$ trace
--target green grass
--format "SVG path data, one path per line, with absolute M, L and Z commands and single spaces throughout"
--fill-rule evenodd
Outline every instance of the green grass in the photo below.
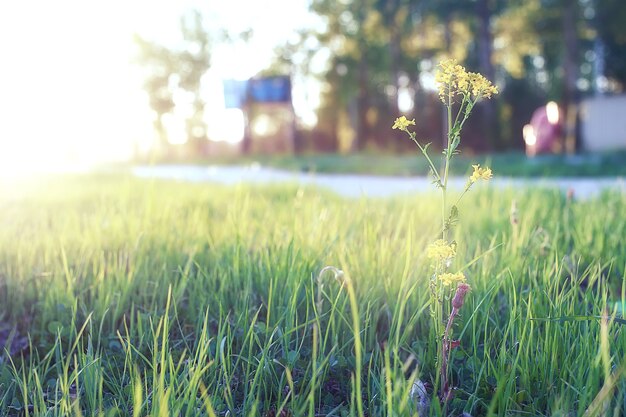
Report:
M 440 209 L 435 194 L 393 199 L 344 199 L 315 189 L 292 186 L 250 188 L 135 180 L 114 175 L 84 178 L 67 177 L 16 186 L 0 185 L 0 339 L 6 349 L 0 361 L 0 415 L 16 416 L 197 416 L 359 416 L 414 416 L 409 392 L 416 377 L 432 387 L 436 370 L 436 351 L 427 302 L 429 269 L 423 250 L 435 238 Z M 472 288 L 453 333 L 462 343 L 452 356 L 452 381 L 456 389 L 448 409 L 451 415 L 550 416 L 626 415 L 626 334 L 620 311 L 626 299 L 626 196 L 608 193 L 592 201 L 569 202 L 557 192 L 473 190 L 460 207 L 461 223 L 454 233 L 459 246 L 455 269 L 471 263 L 465 271 Z M 316 278 L 327 264 L 343 269 L 353 285 L 342 285 L 329 274 Z M 510 225 L 509 211 L 514 198 L 521 218 L 517 227 Z M 598 317 L 607 309 L 618 316 L 604 327 Z
M 451 171 L 452 175 L 466 175 L 468 167 L 474 163 L 488 164 L 499 176 L 526 177 L 589 177 L 626 176 L 626 151 L 609 153 L 583 154 L 574 156 L 558 155 L 540 155 L 534 158 L 528 158 L 522 153 L 515 152 L 483 155 L 473 155 L 462 153 L 452 160 Z M 396 155 L 392 154 L 359 153 L 346 155 L 332 154 L 314 154 L 274 156 L 265 156 L 261 155 L 244 157 L 236 156 L 203 159 L 191 162 L 195 164 L 247 164 L 258 162 L 263 165 L 288 170 L 327 173 L 411 176 L 428 174 L 428 167 L 425 159 L 415 154 Z M 437 151 L 433 150 L 430 155 L 437 156 Z M 189 162 L 171 160 L 166 162 Z

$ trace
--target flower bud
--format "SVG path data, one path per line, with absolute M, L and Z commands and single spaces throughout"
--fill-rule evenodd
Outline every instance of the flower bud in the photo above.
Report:
M 463 308 L 462 307 L 464 303 L 464 299 L 466 295 L 471 289 L 470 285 L 466 283 L 460 283 L 457 287 L 456 292 L 452 300 L 452 306 L 453 308 L 459 310 L 457 309 Z

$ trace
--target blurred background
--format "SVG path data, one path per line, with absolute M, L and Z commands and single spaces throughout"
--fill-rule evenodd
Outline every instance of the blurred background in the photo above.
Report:
M 471 71 L 480 72 L 499 86 L 500 96 L 478 105 L 463 134 L 463 154 L 503 153 L 532 157 L 544 154 L 583 155 L 600 154 L 626 157 L 626 6 L 623 0 L 316 0 L 150 1 L 146 0 L 101 2 L 70 0 L 53 2 L 28 0 L 0 4 L 0 172 L 80 169 L 108 162 L 193 162 L 235 158 L 245 155 L 380 154 L 396 155 L 414 153 L 414 145 L 390 126 L 401 113 L 415 119 L 418 137 L 439 147 L 445 124 L 433 77 L 439 60 L 454 57 Z

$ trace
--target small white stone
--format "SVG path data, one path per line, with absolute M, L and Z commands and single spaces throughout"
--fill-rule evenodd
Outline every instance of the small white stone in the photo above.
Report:
M 430 408 L 430 400 L 427 393 L 425 385 L 420 379 L 416 379 L 414 382 L 410 392 L 410 397 L 415 407 L 415 409 L 419 416 L 428 416 L 429 406 Z

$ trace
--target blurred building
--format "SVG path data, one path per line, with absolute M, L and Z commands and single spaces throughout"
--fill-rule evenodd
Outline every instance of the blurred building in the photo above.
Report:
M 620 95 L 616 96 L 598 96 L 585 99 L 581 102 L 579 112 L 580 123 L 581 143 L 583 150 L 591 152 L 602 152 L 626 149 L 626 95 Z
M 227 108 L 240 108 L 244 113 L 244 136 L 241 151 L 245 153 L 293 153 L 295 148 L 296 118 L 292 102 L 291 87 L 291 81 L 289 76 L 273 76 L 269 77 L 258 77 L 243 81 L 228 80 L 224 82 L 224 92 L 225 104 Z

